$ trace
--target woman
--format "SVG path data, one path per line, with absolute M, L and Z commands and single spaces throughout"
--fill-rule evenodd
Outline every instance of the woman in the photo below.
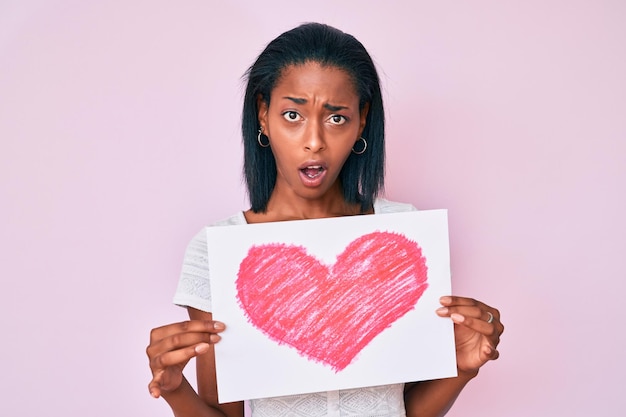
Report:
M 251 208 L 213 226 L 374 214 L 414 210 L 411 205 L 390 202 L 377 197 L 383 186 L 384 156 L 384 113 L 378 76 L 374 64 L 362 44 L 353 37 L 329 26 L 318 24 L 305 24 L 282 34 L 268 45 L 247 72 L 248 80 L 243 109 L 244 170 Z M 498 357 L 497 347 L 503 328 L 498 310 L 470 298 L 444 296 L 436 314 L 454 321 L 458 374 L 455 378 L 268 399 L 251 400 L 252 416 L 308 415 L 328 415 L 332 409 L 340 415 L 387 416 L 436 416 L 445 414 L 467 382 L 474 378 L 483 364 Z M 205 235 L 201 232 L 191 242 L 187 251 L 175 302 L 187 307 L 191 321 L 167 325 L 153 330 L 147 351 L 153 376 L 148 388 L 154 397 L 163 396 L 177 416 L 243 416 L 243 403 L 218 404 L 212 344 L 218 343 L 225 325 L 212 317 Z M 191 357 L 196 357 L 198 385 L 197 394 L 181 373 Z M 361 393 L 378 401 L 360 401 Z

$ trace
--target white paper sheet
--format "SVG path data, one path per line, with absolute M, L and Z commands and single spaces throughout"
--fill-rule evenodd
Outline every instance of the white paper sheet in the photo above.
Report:
M 222 339 L 215 347 L 219 401 L 224 402 L 450 377 L 457 375 L 452 321 L 436 316 L 439 297 L 451 293 L 447 210 L 430 210 L 398 213 L 207 228 L 213 316 L 228 325 Z

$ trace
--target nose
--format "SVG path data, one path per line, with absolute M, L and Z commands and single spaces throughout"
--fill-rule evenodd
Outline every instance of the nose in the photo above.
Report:
M 315 153 L 319 152 L 325 148 L 325 140 L 323 128 L 319 123 L 311 123 L 306 130 L 305 135 L 304 145 L 306 150 Z

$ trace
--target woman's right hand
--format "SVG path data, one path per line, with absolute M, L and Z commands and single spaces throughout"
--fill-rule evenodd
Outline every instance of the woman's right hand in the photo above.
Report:
M 226 328 L 223 323 L 211 320 L 191 320 L 167 325 L 152 330 L 150 336 L 150 343 L 146 350 L 153 377 L 149 385 L 149 392 L 153 397 L 158 398 L 164 393 L 175 391 L 181 384 L 183 380 L 183 369 L 191 358 L 208 352 L 212 344 L 217 343 L 221 338 L 219 334 Z

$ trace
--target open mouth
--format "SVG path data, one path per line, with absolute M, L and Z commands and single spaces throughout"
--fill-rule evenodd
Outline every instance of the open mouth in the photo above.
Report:
M 317 165 L 315 166 L 308 166 L 304 168 L 301 169 L 301 172 L 307 177 L 311 179 L 315 179 L 323 173 L 324 169 L 322 166 Z

